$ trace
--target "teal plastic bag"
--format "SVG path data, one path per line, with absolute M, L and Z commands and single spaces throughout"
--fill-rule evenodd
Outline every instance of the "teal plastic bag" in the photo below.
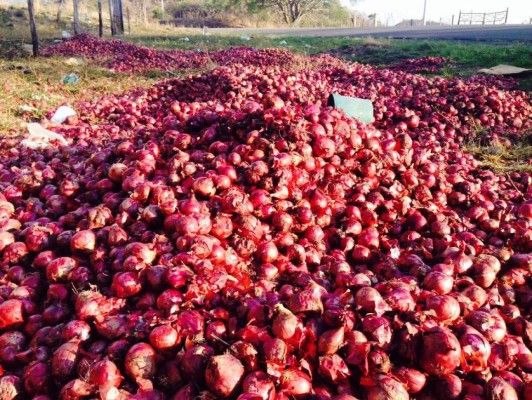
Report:
M 343 110 L 347 116 L 354 118 L 364 123 L 374 123 L 374 114 L 373 105 L 370 100 L 339 95 L 340 94 L 331 94 L 328 99 L 327 105 Z
M 60 81 L 64 84 L 76 84 L 78 83 L 80 79 L 76 74 L 72 73 L 71 74 L 63 76 Z

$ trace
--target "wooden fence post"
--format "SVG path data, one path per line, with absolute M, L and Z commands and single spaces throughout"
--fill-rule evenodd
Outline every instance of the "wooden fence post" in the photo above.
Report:
M 28 0 L 28 8 L 30 24 L 31 37 L 32 37 L 33 56 L 37 56 L 38 54 L 38 38 L 35 20 L 34 11 L 34 7 L 33 0 Z

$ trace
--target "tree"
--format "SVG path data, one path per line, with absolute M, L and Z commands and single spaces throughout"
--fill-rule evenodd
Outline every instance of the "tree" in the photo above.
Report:
M 75 35 L 77 35 L 80 33 L 79 18 L 79 5 L 78 0 L 74 0 L 73 3 L 74 20 L 73 25 Z
M 293 25 L 298 23 L 303 17 L 316 10 L 325 3 L 328 2 L 325 0 L 263 0 L 262 2 L 265 7 L 271 6 L 278 11 L 286 24 Z
M 99 37 L 103 37 L 103 25 L 102 6 L 102 0 L 98 0 L 98 11 L 99 33 Z
M 64 2 L 64 0 L 59 0 L 58 9 L 56 19 L 56 24 L 59 25 L 61 20 L 62 11 Z
M 32 43 L 33 55 L 36 56 L 38 55 L 38 39 L 36 26 L 34 12 L 34 5 L 33 0 L 28 0 L 28 9 L 30 24 L 30 28 L 32 40 Z
M 122 0 L 109 0 L 109 9 L 111 28 L 111 32 L 112 36 L 118 35 L 122 35 L 124 32 L 124 24 L 123 19 Z

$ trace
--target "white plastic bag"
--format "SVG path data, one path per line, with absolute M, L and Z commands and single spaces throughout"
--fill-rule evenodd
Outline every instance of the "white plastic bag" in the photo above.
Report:
M 21 145 L 29 148 L 34 149 L 44 148 L 50 146 L 52 141 L 57 141 L 60 145 L 67 146 L 68 142 L 62 135 L 46 129 L 38 123 L 28 123 L 27 127 L 29 134 L 27 138 L 21 141 Z
M 56 111 L 52 117 L 51 122 L 58 124 L 62 124 L 68 117 L 77 115 L 76 111 L 71 108 L 72 107 L 66 106 L 60 106 Z

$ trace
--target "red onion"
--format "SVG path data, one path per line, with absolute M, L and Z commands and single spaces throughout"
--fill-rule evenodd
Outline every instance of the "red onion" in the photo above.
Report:
M 424 374 L 414 369 L 404 367 L 400 367 L 393 371 L 393 375 L 407 388 L 408 393 L 413 394 L 420 392 L 424 387 L 426 383 L 426 378 Z
M 274 318 L 272 326 L 272 330 L 273 334 L 281 339 L 290 339 L 295 333 L 296 329 L 298 325 L 298 319 L 291 311 L 286 308 L 281 304 L 276 304 L 275 309 L 276 317 Z
M 184 354 L 181 363 L 181 367 L 185 376 L 189 376 L 193 378 L 198 381 L 204 380 L 205 368 L 209 359 L 213 356 L 214 351 L 211 347 L 204 345 L 195 345 L 188 349 Z
M 50 371 L 47 363 L 41 362 L 36 363 L 32 364 L 25 370 L 24 377 L 24 387 L 27 392 L 31 395 L 41 394 L 49 392 L 51 383 L 50 376 Z
M 487 399 L 492 400 L 498 399 L 503 400 L 518 400 L 519 398 L 517 393 L 513 387 L 507 382 L 503 379 L 499 377 L 494 377 L 487 383 L 486 390 Z
M 241 381 L 244 373 L 244 368 L 240 361 L 232 355 L 228 354 L 212 357 L 207 366 L 205 374 L 205 379 L 209 389 L 219 396 L 228 397 L 234 392 Z
M 133 380 L 137 382 L 141 379 L 152 379 L 156 372 L 156 352 L 149 344 L 140 342 L 134 345 L 127 352 L 125 359 L 125 368 L 126 372 Z
M 281 374 L 280 380 L 280 384 L 279 388 L 281 392 L 288 396 L 305 396 L 310 394 L 312 388 L 310 379 L 308 375 L 301 371 L 292 369 L 288 369 Z
M 315 282 L 311 281 L 308 287 L 292 295 L 289 300 L 288 307 L 293 313 L 310 312 L 323 311 L 323 305 L 321 299 L 323 295 L 325 290 Z
M 507 333 L 506 325 L 502 317 L 496 312 L 490 312 L 486 310 L 477 310 L 469 315 L 467 319 L 471 326 L 475 328 L 490 341 L 501 341 Z
M 401 383 L 394 379 L 385 375 L 380 375 L 376 377 L 374 386 L 370 386 L 367 390 L 367 400 L 408 400 L 409 396 L 407 392 Z
M 79 251 L 80 252 L 89 252 L 94 250 L 96 245 L 96 236 L 93 231 L 89 230 L 84 230 L 78 232 L 72 236 L 70 244 L 71 248 L 73 252 Z
M 67 257 L 60 257 L 49 262 L 46 268 L 46 275 L 49 280 L 55 282 L 66 281 L 71 273 L 74 271 L 77 266 L 76 262 L 73 258 Z
M 343 326 L 336 329 L 326 331 L 320 335 L 318 342 L 318 353 L 322 355 L 331 355 L 336 353 L 344 344 L 344 328 Z
M 172 348 L 176 344 L 178 339 L 178 335 L 175 329 L 170 326 L 166 325 L 160 325 L 152 330 L 149 336 L 150 344 L 157 350 L 166 350 Z
M 142 289 L 142 287 L 138 277 L 138 274 L 134 272 L 123 272 L 115 275 L 113 278 L 112 286 L 111 287 L 114 293 L 116 293 L 117 297 L 123 298 L 133 296 L 139 293 Z
M 460 306 L 457 300 L 450 296 L 446 295 L 436 295 L 428 298 L 426 302 L 427 314 L 435 317 L 438 321 L 449 323 L 459 318 L 460 314 Z
M 461 357 L 461 349 L 459 341 L 449 329 L 440 327 L 435 327 L 422 334 L 422 345 L 420 357 L 420 364 L 425 371 L 431 374 L 439 376 L 450 374 L 459 366 Z
M 363 311 L 367 312 L 376 313 L 377 315 L 381 315 L 388 310 L 387 304 L 386 304 L 378 291 L 373 288 L 369 287 L 361 287 L 357 292 L 355 296 L 355 300 L 357 307 Z
M 388 320 L 382 317 L 374 316 L 370 315 L 363 319 L 362 323 L 363 329 L 377 344 L 379 346 L 383 348 L 387 348 L 390 344 L 392 337 L 392 332 L 390 324 Z
M 448 275 L 444 274 L 440 272 L 431 272 L 425 276 L 423 283 L 425 290 L 432 290 L 441 295 L 450 293 L 452 290 L 454 281 L 452 277 Z
M 109 385 L 113 387 L 119 387 L 123 379 L 115 363 L 109 360 L 103 360 L 98 362 L 93 365 L 90 371 L 90 381 L 95 384 L 99 386 Z
M 276 392 L 274 383 L 269 379 L 268 375 L 261 371 L 257 371 L 249 374 L 245 377 L 242 383 L 243 393 L 257 394 L 260 399 L 267 400 L 271 400 L 275 399 Z
M 336 384 L 341 383 L 347 381 L 351 373 L 347 366 L 345 362 L 341 357 L 336 354 L 324 356 L 319 358 L 318 374 L 323 378 L 331 382 Z
M 460 338 L 460 343 L 462 350 L 462 368 L 465 372 L 474 371 L 482 372 L 486 369 L 491 350 L 489 343 L 481 333 L 469 326 L 465 326 Z
M 22 391 L 22 384 L 21 379 L 13 375 L 5 375 L 0 378 L 0 392 L 5 400 L 14 400 L 19 396 Z
M 78 361 L 80 348 L 80 342 L 77 340 L 73 340 L 62 345 L 54 352 L 51 363 L 52 369 L 51 367 L 52 376 L 59 381 L 65 381 L 70 377 L 71 377 L 76 367 Z
M 459 398 L 462 392 L 462 381 L 458 376 L 451 374 L 445 376 L 437 378 L 433 384 L 435 394 L 438 399 L 455 399 Z
M 11 299 L 4 302 L 0 304 L 0 329 L 4 329 L 11 328 L 21 325 L 25 321 L 24 312 L 24 304 L 22 300 Z

